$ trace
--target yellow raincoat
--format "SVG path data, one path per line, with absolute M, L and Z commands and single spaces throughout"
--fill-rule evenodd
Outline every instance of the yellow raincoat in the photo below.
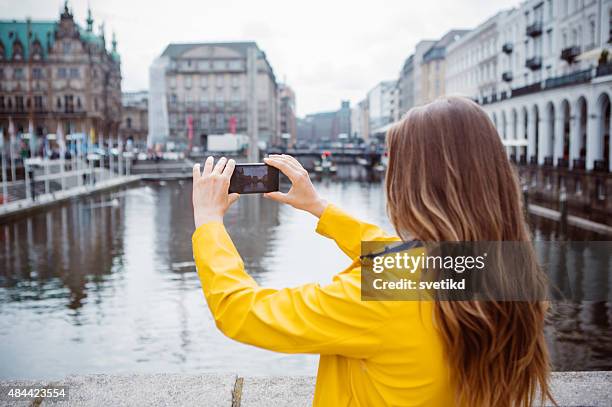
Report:
M 278 290 L 261 287 L 245 272 L 243 262 L 222 223 L 214 222 L 201 225 L 192 236 L 194 257 L 205 296 L 218 328 L 227 336 L 244 343 L 279 352 L 321 354 L 314 400 L 314 406 L 452 406 L 454 390 L 449 379 L 449 368 L 446 362 L 442 343 L 434 328 L 433 303 L 412 301 L 360 301 L 360 253 L 362 241 L 385 240 L 398 240 L 384 234 L 378 227 L 358 221 L 332 205 L 328 205 L 318 222 L 317 232 L 335 240 L 338 245 L 353 261 L 349 268 L 334 276 L 330 285 L 311 284 Z

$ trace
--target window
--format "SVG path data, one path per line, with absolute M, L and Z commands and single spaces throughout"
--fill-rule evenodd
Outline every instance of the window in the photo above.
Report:
M 0 109 L 4 109 L 5 107 L 5 100 L 4 96 L 1 96 L 0 94 Z
M 200 127 L 203 129 L 208 129 L 210 124 L 210 115 L 208 114 L 204 114 L 201 116 L 200 123 Z
M 203 107 L 207 107 L 208 105 L 208 94 L 206 93 L 204 93 L 200 95 L 200 105 Z
M 74 103 L 73 105 L 74 100 L 73 95 L 65 95 L 64 98 L 64 108 L 66 113 L 73 113 L 74 111 Z
M 174 94 L 171 94 L 170 98 L 171 104 L 176 104 L 177 102 L 177 95 L 173 93 Z
M 223 75 L 217 75 L 216 78 L 216 84 L 217 88 L 222 88 L 224 84 L 224 79 Z
M 56 105 L 57 109 L 61 109 L 61 98 L 58 97 L 56 101 Z
M 71 42 L 67 41 L 66 40 L 63 44 L 63 53 L 66 54 L 72 53 L 71 52 Z
M 547 32 L 547 55 L 552 55 L 553 53 L 553 39 L 552 30 L 551 30 Z
M 173 76 L 169 78 L 169 83 L 171 88 L 175 88 L 176 86 L 176 78 L 177 77 Z
M 43 106 L 42 100 L 42 96 L 34 96 L 34 108 L 37 110 L 42 110 Z
M 36 67 L 32 69 L 32 75 L 33 79 L 42 79 L 43 75 L 42 74 L 42 69 L 37 67 Z
M 230 70 L 239 70 L 242 68 L 242 64 L 240 60 L 231 60 L 230 62 L 229 60 L 228 66 Z
M 22 112 L 24 109 L 23 96 L 16 96 L 15 99 L 15 105 L 16 109 L 18 112 Z
M 79 75 L 79 70 L 80 69 L 72 67 L 74 68 L 70 68 L 69 72 L 70 74 L 70 78 L 77 78 L 81 75 Z
M 226 69 L 226 61 L 218 60 L 214 61 L 213 62 L 213 69 L 216 71 L 218 71 Z
M 59 79 L 60 78 L 62 79 L 66 78 L 67 74 L 66 68 L 62 67 L 60 68 L 58 68 L 57 74 Z
M 17 79 L 24 79 L 24 73 L 22 68 L 15 68 L 14 71 L 14 78 Z
M 233 75 L 232 78 L 232 86 L 234 87 L 238 87 L 240 83 L 240 79 L 239 75 Z
M 590 22 L 589 28 L 590 26 L 589 33 L 589 44 L 594 46 L 595 42 L 595 22 L 596 21 L 592 20 Z
M 206 75 L 202 75 L 201 77 L 200 75 L 200 86 L 201 88 L 206 89 L 208 85 L 208 77 Z
M 553 9 L 553 2 L 552 0 L 548 0 L 547 3 L 548 13 L 548 17 L 549 21 L 552 21 L 553 19 L 554 14 Z
M 132 127 L 132 121 L 131 117 L 128 117 L 126 120 L 126 128 L 131 129 Z
M 79 109 L 79 111 L 82 107 L 81 101 L 80 97 L 77 97 L 77 101 L 76 106 L 77 104 L 77 109 Z
M 609 34 L 608 43 L 611 43 L 612 41 L 612 8 L 610 9 L 609 10 L 609 30 L 608 28 Z
M 222 114 L 217 114 L 216 117 L 216 128 L 219 129 L 224 129 L 225 127 L 225 116 Z
M 185 84 L 184 84 L 186 89 L 190 89 L 192 86 L 192 77 L 190 75 L 185 77 Z

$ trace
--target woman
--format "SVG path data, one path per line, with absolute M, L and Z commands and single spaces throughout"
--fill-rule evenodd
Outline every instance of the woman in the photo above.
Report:
M 316 406 L 528 406 L 538 402 L 538 388 L 545 397 L 552 400 L 548 385 L 549 360 L 543 333 L 547 305 L 543 302 L 411 301 L 360 301 L 360 245 L 362 241 L 400 239 L 385 235 L 378 227 L 358 221 L 318 196 L 306 172 L 294 157 L 270 156 L 265 162 L 283 172 L 293 182 L 290 191 L 268 193 L 266 197 L 306 211 L 319 218 L 317 232 L 334 240 L 353 262 L 349 267 L 335 276 L 331 285 L 308 284 L 300 287 L 277 290 L 260 287 L 244 270 L 243 263 L 222 223 L 223 214 L 239 196 L 227 192 L 234 163 L 223 158 L 213 167 L 212 157 L 207 158 L 202 175 L 198 164 L 194 168 L 193 204 L 196 230 L 193 236 L 194 256 L 205 295 L 218 327 L 226 335 L 241 342 L 280 352 L 321 354 L 314 400 Z M 449 97 L 412 110 L 388 132 L 387 141 L 390 155 L 386 183 L 389 217 L 400 238 L 424 241 L 530 241 L 524 218 L 519 184 L 495 129 L 485 113 L 471 100 Z M 544 284 L 537 266 L 526 271 L 535 284 Z

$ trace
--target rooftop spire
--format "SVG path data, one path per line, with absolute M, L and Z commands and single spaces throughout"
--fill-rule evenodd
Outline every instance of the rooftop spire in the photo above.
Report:
M 88 32 L 92 32 L 93 30 L 93 23 L 94 21 L 92 15 L 91 8 L 92 7 L 88 6 L 87 17 L 86 21 L 87 25 L 87 30 Z
M 99 26 L 99 30 L 100 34 L 99 34 L 101 38 L 104 45 L 105 45 L 105 25 L 103 21 Z

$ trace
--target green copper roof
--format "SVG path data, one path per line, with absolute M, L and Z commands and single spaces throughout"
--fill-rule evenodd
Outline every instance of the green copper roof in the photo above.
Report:
M 24 59 L 28 58 L 30 54 L 30 44 L 36 40 L 40 41 L 43 51 L 43 58 L 47 58 L 49 47 L 52 47 L 55 40 L 55 33 L 57 26 L 57 22 L 53 21 L 23 21 L 11 20 L 13 21 L 2 20 L 0 23 L 0 40 L 4 46 L 5 51 L 4 56 L 7 59 L 11 59 L 13 55 L 13 46 L 15 39 L 19 39 L 24 49 Z M 104 42 L 101 36 L 97 35 L 92 32 L 88 31 L 77 24 L 78 31 L 81 39 L 87 43 L 94 44 L 100 47 L 104 47 Z M 117 52 L 111 52 L 112 58 L 116 61 L 121 61 Z M 28 26 L 30 27 L 31 35 L 31 41 L 28 41 Z
M 13 52 L 13 44 L 16 38 L 21 42 L 24 50 L 24 58 L 28 58 L 30 51 L 30 43 L 36 40 L 40 41 L 43 49 L 43 57 L 46 58 L 48 51 L 48 40 L 52 46 L 55 38 L 54 34 L 56 25 L 56 22 L 46 21 L 33 21 L 29 22 L 12 20 L 13 21 L 0 21 L 0 40 L 4 46 L 5 52 L 4 57 L 8 59 L 12 58 Z M 28 41 L 28 25 L 32 34 L 31 41 Z

